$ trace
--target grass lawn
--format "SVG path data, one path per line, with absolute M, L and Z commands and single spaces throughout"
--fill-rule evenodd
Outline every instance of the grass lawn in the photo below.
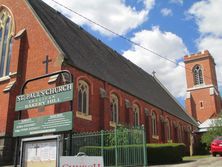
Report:
M 190 161 L 199 159 L 204 158 L 211 156 L 212 155 L 195 155 L 193 156 L 187 156 L 183 157 L 183 161 Z

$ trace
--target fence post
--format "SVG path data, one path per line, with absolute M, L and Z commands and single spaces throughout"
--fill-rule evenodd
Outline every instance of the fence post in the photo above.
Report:
M 118 157 L 117 144 L 117 129 L 116 126 L 114 131 L 115 133 L 114 132 L 115 138 L 115 166 L 118 166 Z
M 70 147 L 69 149 L 70 145 L 70 141 L 69 143 L 70 140 L 69 135 L 66 135 L 65 142 L 66 140 L 66 156 L 69 156 Z
M 147 154 L 146 141 L 146 134 L 145 130 L 144 125 L 142 125 L 143 137 L 143 150 L 144 154 L 143 152 L 144 158 L 144 166 L 147 166 Z
M 104 159 L 103 155 L 104 153 L 103 154 L 104 148 L 104 132 L 105 131 L 101 130 L 101 155 Z

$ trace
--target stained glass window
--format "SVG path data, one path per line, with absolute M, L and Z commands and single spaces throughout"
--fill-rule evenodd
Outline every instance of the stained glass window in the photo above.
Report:
M 3 8 L 0 12 L 0 48 L 0 78 L 5 76 L 9 75 L 10 69 L 10 62 L 12 50 L 12 18 L 10 14 L 7 10 Z

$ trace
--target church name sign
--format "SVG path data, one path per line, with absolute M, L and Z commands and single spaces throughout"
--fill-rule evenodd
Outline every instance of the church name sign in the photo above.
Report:
M 15 111 L 25 110 L 27 109 L 39 107 L 53 104 L 60 103 L 67 101 L 71 101 L 73 98 L 73 83 L 68 84 L 56 87 L 43 90 L 36 92 L 32 92 L 34 93 L 20 95 L 16 97 L 16 104 Z
M 63 131 L 67 131 L 72 130 L 73 120 L 72 112 L 70 110 L 69 112 L 65 112 L 58 114 L 46 116 L 36 117 L 38 118 L 32 118 L 15 121 L 14 122 L 14 126 L 13 135 L 14 137 L 21 136 L 33 135 L 45 133 L 59 132 Z

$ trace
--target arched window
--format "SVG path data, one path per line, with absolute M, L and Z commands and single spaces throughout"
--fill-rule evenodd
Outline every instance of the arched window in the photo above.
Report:
M 83 113 L 87 115 L 89 114 L 89 88 L 88 84 L 84 81 L 83 80 L 79 80 L 78 83 L 78 111 Z
M 139 106 L 135 104 L 133 106 L 134 120 L 134 126 L 139 126 L 140 124 L 139 117 L 140 109 L 139 111 Z
M 115 123 L 118 123 L 119 119 L 119 115 L 118 117 L 119 113 L 119 104 L 118 106 L 119 102 L 118 98 L 115 94 L 111 94 L 110 102 L 111 108 L 111 121 Z
M 178 125 L 178 142 L 181 142 L 182 140 L 181 131 L 181 127 L 182 126 Z
M 167 135 L 167 139 L 168 141 L 171 140 L 171 130 L 170 123 L 169 119 L 166 119 L 166 125 Z
M 197 85 L 203 84 L 203 74 L 202 69 L 200 65 L 196 65 L 193 70 L 194 80 L 194 84 Z
M 9 11 L 4 8 L 1 8 L 0 11 L 0 78 L 6 76 L 8 76 L 10 71 L 9 66 L 10 68 L 10 62 L 12 50 L 12 35 L 13 23 L 12 18 L 9 12 Z
M 155 112 L 152 112 L 152 135 L 156 136 L 157 134 L 157 123 L 156 116 Z

